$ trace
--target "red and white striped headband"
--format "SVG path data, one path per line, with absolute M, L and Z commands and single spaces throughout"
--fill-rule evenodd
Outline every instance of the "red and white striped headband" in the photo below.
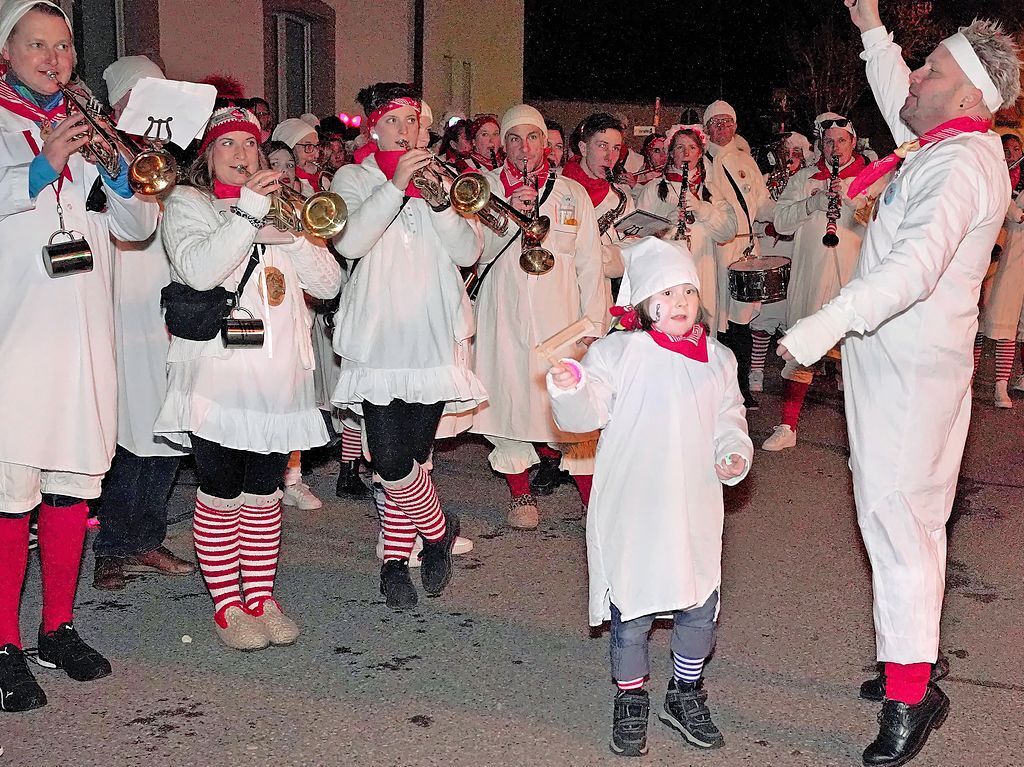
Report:
M 416 112 L 418 116 L 421 112 L 421 104 L 420 100 L 409 97 L 401 97 L 387 102 L 371 112 L 368 116 L 368 124 L 369 128 L 373 128 L 378 121 L 386 114 L 391 111 L 401 107 L 412 107 Z

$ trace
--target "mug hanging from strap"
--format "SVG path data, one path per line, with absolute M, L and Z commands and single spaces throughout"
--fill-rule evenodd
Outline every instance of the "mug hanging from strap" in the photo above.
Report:
M 59 220 L 59 229 L 52 234 L 47 244 L 42 247 L 42 258 L 44 267 L 49 277 L 56 278 L 75 274 L 92 272 L 94 261 L 90 245 L 81 233 L 67 229 L 60 199 L 64 176 L 60 176 L 55 184 L 56 202 L 56 210 Z M 54 242 L 63 237 L 64 241 Z

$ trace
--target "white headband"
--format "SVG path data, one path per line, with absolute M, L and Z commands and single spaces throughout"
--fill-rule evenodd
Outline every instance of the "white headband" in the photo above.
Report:
M 940 43 L 945 46 L 971 83 L 981 91 L 986 105 L 991 112 L 995 113 L 1002 106 L 1003 100 L 998 90 L 970 42 L 962 33 L 958 32 Z

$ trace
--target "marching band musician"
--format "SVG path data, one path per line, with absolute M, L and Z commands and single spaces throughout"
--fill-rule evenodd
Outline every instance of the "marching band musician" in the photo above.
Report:
M 643 187 L 637 208 L 667 218 L 675 224 L 664 236 L 669 239 L 676 239 L 680 231 L 677 223 L 680 215 L 686 216 L 685 241 L 694 261 L 702 287 L 700 301 L 712 325 L 722 299 L 718 294 L 718 280 L 719 242 L 727 242 L 735 236 L 737 229 L 736 214 L 724 195 L 718 190 L 711 187 L 706 175 L 704 149 L 707 140 L 701 125 L 676 125 L 670 130 L 668 136 L 668 154 L 661 178 L 650 182 Z M 684 206 L 679 205 L 683 166 L 686 165 L 688 189 L 684 196 Z
M 587 505 L 596 435 L 567 433 L 555 427 L 545 385 L 546 360 L 538 359 L 534 347 L 585 316 L 604 329 L 609 308 L 603 278 L 601 247 L 593 205 L 584 187 L 563 175 L 552 178 L 545 158 L 546 122 L 536 108 L 523 104 L 508 109 L 500 124 L 507 160 L 500 170 L 486 174 L 492 190 L 528 218 L 536 212 L 549 218 L 552 226 L 542 246 L 554 255 L 554 266 L 546 274 L 529 274 L 521 267 L 522 237 L 513 223 L 502 237 L 485 228 L 484 263 L 494 262 L 490 273 L 483 275 L 475 308 L 478 328 L 475 346 L 476 371 L 484 385 L 498 394 L 479 409 L 471 431 L 485 436 L 494 447 L 488 459 L 492 468 L 505 477 L 511 493 L 508 522 L 516 529 L 536 529 L 540 517 L 528 477 L 528 468 L 541 462 L 541 492 L 550 492 L 550 479 L 560 468 L 572 474 Z
M 378 148 L 357 165 L 346 165 L 336 173 L 331 189 L 344 198 L 350 212 L 347 227 L 333 242 L 339 254 L 351 260 L 361 259 L 343 293 L 335 322 L 334 347 L 341 359 L 341 372 L 331 401 L 338 407 L 361 410 L 368 452 L 385 491 L 384 554 L 379 587 L 389 608 L 411 608 L 419 600 L 409 574 L 409 561 L 418 532 L 424 538 L 420 579 L 427 594 L 440 595 L 452 577 L 452 549 L 460 527 L 456 515 L 443 511 L 425 463 L 429 457 L 442 413 L 470 410 L 486 399 L 484 387 L 464 361 L 474 322 L 459 268 L 472 266 L 478 259 L 481 245 L 472 224 L 454 211 L 447 200 L 427 200 L 413 181 L 415 174 L 426 174 L 435 157 L 416 145 L 420 132 L 421 99 L 407 84 L 378 83 L 360 91 L 358 98 L 365 110 L 372 139 Z
M 87 499 L 96 499 L 115 450 L 117 430 L 117 380 L 111 283 L 112 235 L 126 241 L 145 241 L 156 227 L 157 206 L 134 196 L 127 182 L 127 165 L 122 158 L 116 175 L 86 160 L 80 152 L 92 139 L 83 115 L 68 116 L 68 104 L 60 86 L 70 82 L 76 58 L 70 21 L 55 2 L 8 0 L 0 8 L 0 278 L 13 297 L 0 307 L 0 346 L 5 372 L 0 377 L 0 402 L 4 402 L 5 422 L 0 444 L 0 711 L 22 711 L 46 705 L 46 696 L 27 668 L 19 628 L 19 609 L 28 556 L 30 512 L 41 503 L 38 528 L 42 589 L 42 621 L 39 629 L 37 662 L 44 667 L 63 669 L 73 680 L 88 681 L 110 674 L 110 662 L 80 638 L 74 625 L 73 608 L 88 514 Z M 91 251 L 91 269 L 49 277 L 41 253 L 49 244 L 79 239 L 81 253 Z M 87 209 L 87 197 L 98 180 L 107 194 L 107 212 L 99 213 Z M 77 262 L 87 267 L 89 258 L 80 254 Z
M 979 289 L 1008 206 L 1011 191 L 999 138 L 991 129 L 994 113 L 1020 96 L 1020 62 L 1014 41 L 994 22 L 979 19 L 940 43 L 912 73 L 880 19 L 877 0 L 844 0 L 861 34 L 869 84 L 900 151 L 870 165 L 848 190 L 855 194 L 872 180 L 895 168 L 866 234 L 853 277 L 827 306 L 798 322 L 780 342 L 780 355 L 808 366 L 842 339 L 850 462 L 859 524 L 871 565 L 877 659 L 885 664 L 882 675 L 862 686 L 861 697 L 882 701 L 877 738 L 862 753 L 865 767 L 904 766 L 922 750 L 932 730 L 944 722 L 951 704 L 931 676 L 938 652 L 947 555 L 946 525 L 953 505 L 971 414 L 972 341 L 977 328 Z
M 144 242 L 132 243 L 114 239 L 116 254 L 113 264 L 114 311 L 118 382 L 118 424 L 116 453 L 105 481 L 97 515 L 101 525 L 92 545 L 96 558 L 93 586 L 101 590 L 120 590 L 126 586 L 126 573 L 141 570 L 176 576 L 192 575 L 196 567 L 162 546 L 167 527 L 167 501 L 184 449 L 153 434 L 153 426 L 166 393 L 166 362 L 169 340 L 159 302 L 155 298 L 170 279 L 170 266 L 159 236 L 153 236 Z M 108 66 L 103 74 L 115 119 L 119 119 L 135 85 L 143 77 L 165 78 L 160 68 L 144 56 L 125 56 Z
M 642 145 L 641 152 L 644 159 L 644 164 L 636 174 L 636 185 L 633 190 L 634 196 L 638 198 L 644 186 L 650 182 L 657 179 L 663 175 L 668 156 L 668 143 L 666 133 L 654 132 L 646 137 Z
M 494 170 L 499 166 L 501 149 L 500 126 L 497 119 L 494 115 L 485 114 L 479 116 L 472 121 L 470 128 L 470 136 L 473 147 L 467 162 L 469 167 L 476 170 Z
M 605 279 L 606 303 L 612 305 L 612 280 L 620 279 L 625 271 L 621 250 L 623 239 L 616 230 L 614 223 L 635 210 L 630 188 L 613 180 L 614 169 L 618 161 L 624 140 L 621 123 L 609 113 L 596 113 L 586 118 L 581 125 L 580 140 L 577 147 L 581 157 L 568 161 L 562 175 L 581 184 L 586 190 L 594 207 L 601 239 L 602 265 Z
M 462 172 L 468 169 L 467 159 L 473 151 L 473 143 L 470 137 L 471 124 L 468 120 L 456 118 L 445 130 L 438 153 L 441 158 Z
M 238 305 L 245 314 L 262 321 L 265 338 L 260 348 L 227 348 L 219 334 L 204 340 L 173 336 L 167 358 L 168 392 L 153 432 L 193 449 L 199 481 L 193 529 L 200 571 L 213 600 L 215 630 L 222 643 L 236 650 L 253 650 L 295 643 L 300 630 L 277 602 L 275 591 L 281 536 L 281 482 L 290 452 L 325 445 L 329 436 L 314 399 L 310 320 L 302 291 L 319 298 L 331 298 L 339 291 L 342 277 L 338 263 L 322 244 L 300 235 L 283 244 L 261 244 L 257 241 L 282 174 L 262 169 L 259 121 L 244 108 L 229 106 L 214 110 L 201 143 L 199 156 L 165 202 L 160 232 L 171 266 L 171 286 L 190 295 L 220 287 L 239 294 Z
M 278 124 L 272 133 L 271 140 L 284 142 L 295 155 L 295 174 L 300 184 L 300 191 L 305 197 L 321 191 L 320 166 L 321 151 L 319 138 L 315 127 L 300 118 L 289 118 Z
M 547 131 L 547 150 L 546 154 L 549 164 L 557 175 L 565 165 L 566 161 L 565 141 L 566 139 L 564 129 L 560 123 L 550 119 L 545 119 Z
M 856 151 L 857 135 L 851 120 L 830 111 L 816 117 L 815 126 L 821 150 L 818 163 L 800 171 L 790 179 L 774 211 L 773 228 L 782 235 L 794 234 L 791 276 L 788 289 L 786 327 L 791 327 L 799 320 L 812 314 L 833 299 L 850 279 L 856 265 L 872 205 L 885 185 L 885 177 L 874 182 L 871 187 L 851 200 L 846 193 L 852 181 L 867 165 L 866 159 Z M 809 387 L 814 377 L 814 369 L 791 362 L 783 367 L 782 376 L 786 380 L 781 422 L 762 445 L 763 450 L 778 451 L 796 446 L 798 420 Z M 831 248 L 823 244 L 822 238 L 826 231 L 829 202 L 837 194 L 840 205 L 836 222 L 837 245 Z M 839 172 L 833 181 L 831 168 L 837 161 Z
M 721 190 L 733 208 L 737 218 L 738 235 L 721 245 L 719 268 L 719 304 L 716 330 L 725 344 L 733 351 L 737 359 L 739 384 L 747 410 L 757 409 L 758 403 L 751 395 L 749 385 L 752 350 L 751 321 L 761 309 L 759 303 L 746 303 L 737 301 L 731 297 L 728 286 L 728 267 L 746 254 L 760 256 L 760 247 L 754 229 L 754 221 L 763 220 L 770 214 L 773 202 L 768 194 L 761 172 L 746 146 L 736 135 L 737 124 L 735 108 L 720 99 L 708 106 L 703 117 L 709 140 L 705 153 L 708 178 L 713 188 Z

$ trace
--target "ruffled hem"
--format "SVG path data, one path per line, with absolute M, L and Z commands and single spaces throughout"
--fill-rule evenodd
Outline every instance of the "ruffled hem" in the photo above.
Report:
M 188 398 L 170 392 L 154 428 L 156 433 L 177 444 L 190 448 L 189 432 L 226 447 L 263 454 L 306 450 L 327 444 L 330 435 L 319 409 L 312 407 L 306 410 L 277 414 L 261 413 L 224 407 L 199 397 Z
M 359 404 L 365 400 L 377 405 L 385 405 L 396 399 L 406 402 L 428 404 L 445 401 L 445 413 L 458 413 L 472 410 L 487 399 L 487 393 L 482 383 L 470 369 L 454 365 L 423 369 L 382 369 L 363 367 L 346 367 L 344 360 L 340 376 L 330 401 L 337 407 L 347 407 L 359 412 Z

